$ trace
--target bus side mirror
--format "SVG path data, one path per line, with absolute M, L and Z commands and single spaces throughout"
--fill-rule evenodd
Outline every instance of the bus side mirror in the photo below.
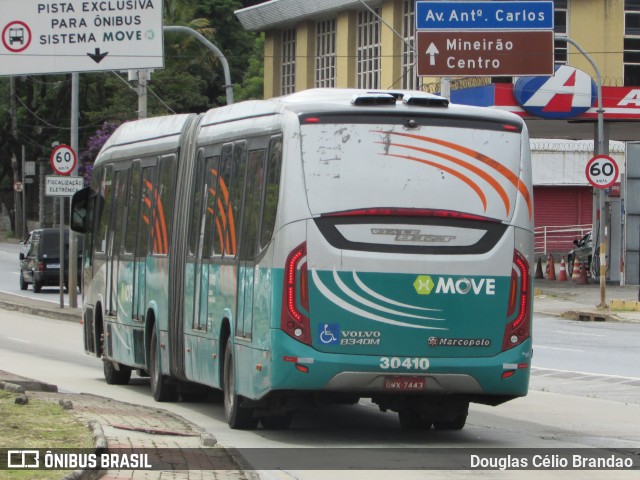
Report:
M 74 194 L 71 203 L 71 213 L 70 228 L 75 232 L 84 234 L 90 230 L 91 226 L 89 223 L 90 213 L 96 194 L 90 187 L 85 187 Z

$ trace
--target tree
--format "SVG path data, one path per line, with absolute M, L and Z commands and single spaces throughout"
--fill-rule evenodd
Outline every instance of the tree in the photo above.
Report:
M 79 169 L 79 174 L 84 177 L 84 185 L 87 186 L 91 184 L 93 165 L 96 158 L 103 146 L 113 133 L 117 127 L 116 123 L 109 122 L 105 122 L 101 128 L 97 130 L 95 134 L 88 138 L 85 149 L 80 151 L 79 159 L 80 163 Z
M 253 99 L 262 99 L 264 95 L 264 34 L 257 37 L 252 54 L 249 60 L 249 65 L 245 72 L 240 85 L 235 84 L 235 99 L 238 101 Z
M 243 7 L 243 2 L 236 0 L 201 0 L 195 11 L 195 15 L 209 19 L 212 32 L 211 37 L 206 37 L 220 49 L 225 56 L 229 64 L 232 83 L 240 83 L 248 67 L 257 37 L 253 33 L 245 31 L 233 12 Z M 225 83 L 222 74 L 222 68 L 218 65 L 209 79 L 207 93 L 208 97 L 215 100 L 213 106 L 226 104 L 224 85 Z

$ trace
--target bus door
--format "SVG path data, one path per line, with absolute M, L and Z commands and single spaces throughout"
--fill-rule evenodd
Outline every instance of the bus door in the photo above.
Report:
M 104 212 L 103 215 L 110 215 L 110 226 L 108 230 L 106 249 L 107 263 L 105 284 L 106 286 L 105 298 L 106 302 L 105 310 L 108 316 L 116 317 L 118 313 L 117 284 L 120 253 L 120 247 L 122 236 L 122 231 L 125 226 L 125 216 L 123 215 L 128 199 L 128 188 L 129 171 L 124 164 L 123 168 L 115 171 L 114 176 L 113 199 L 111 212 Z
M 201 193 L 202 208 L 197 209 L 201 213 L 198 219 L 194 218 L 193 231 L 198 233 L 198 238 L 194 261 L 193 298 L 193 328 L 191 366 L 191 378 L 206 384 L 215 384 L 217 368 L 199 368 L 209 367 L 217 349 L 214 339 L 213 326 L 213 318 L 215 318 L 215 308 L 210 308 L 210 299 L 214 298 L 213 305 L 217 293 L 214 267 L 211 260 L 214 250 L 214 236 L 219 235 L 216 231 L 216 216 L 218 188 L 218 174 L 220 159 L 220 155 L 211 156 L 208 150 L 206 158 L 204 152 L 200 150 L 196 167 L 201 182 L 196 185 Z M 220 246 L 219 236 L 215 243 Z M 194 225 L 197 221 L 198 225 L 197 231 Z
M 240 233 L 238 276 L 238 311 L 236 329 L 236 336 L 252 339 L 254 304 L 254 300 L 256 281 L 255 257 L 258 249 L 258 233 L 261 215 L 261 207 L 263 195 L 266 151 L 265 147 L 258 149 L 250 149 L 247 156 L 247 165 L 244 186 L 243 212 Z
M 145 308 L 146 260 L 148 252 L 149 234 L 153 208 L 157 193 L 154 186 L 156 158 L 133 161 L 126 214 L 126 232 L 122 249 L 123 259 L 118 276 L 118 296 L 120 300 L 120 308 L 123 319 L 140 322 L 144 320 Z
M 200 376 L 197 357 L 200 350 L 200 334 L 206 330 L 206 311 L 201 315 L 200 307 L 202 292 L 201 280 L 205 277 L 202 273 L 203 265 L 202 255 L 204 230 L 203 213 L 203 206 L 206 201 L 206 184 L 204 171 L 205 167 L 204 154 L 202 150 L 198 152 L 192 179 L 193 185 L 192 191 L 190 220 L 189 224 L 187 261 L 185 265 L 185 294 L 184 311 L 186 342 L 186 374 L 189 379 L 198 380 Z

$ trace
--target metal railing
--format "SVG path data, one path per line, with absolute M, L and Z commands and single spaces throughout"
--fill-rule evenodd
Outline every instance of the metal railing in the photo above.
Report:
M 563 252 L 567 253 L 574 248 L 573 240 L 582 238 L 588 232 L 592 230 L 592 224 L 586 224 L 582 225 L 556 226 L 543 226 L 535 227 L 534 232 L 534 246 L 536 254 L 542 254 L 546 255 L 550 253 Z

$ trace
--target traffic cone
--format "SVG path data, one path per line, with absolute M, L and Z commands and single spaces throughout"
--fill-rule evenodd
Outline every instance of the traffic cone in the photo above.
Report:
M 544 278 L 543 274 L 542 269 L 541 257 L 539 257 L 537 261 L 537 265 L 535 273 L 535 279 L 542 279 Z
M 547 265 L 547 279 L 550 280 L 556 280 L 555 272 L 555 268 L 553 256 L 549 254 Z
M 557 280 L 560 281 L 567 281 L 568 279 L 566 271 L 566 267 L 564 257 L 562 257 L 559 274 Z
M 580 281 L 580 274 L 578 262 L 574 259 L 573 258 L 572 275 L 572 279 L 571 277 L 572 282 L 579 283 Z
M 581 262 L 580 267 L 580 274 L 579 272 L 580 278 L 578 284 L 588 284 L 587 270 L 585 262 Z

